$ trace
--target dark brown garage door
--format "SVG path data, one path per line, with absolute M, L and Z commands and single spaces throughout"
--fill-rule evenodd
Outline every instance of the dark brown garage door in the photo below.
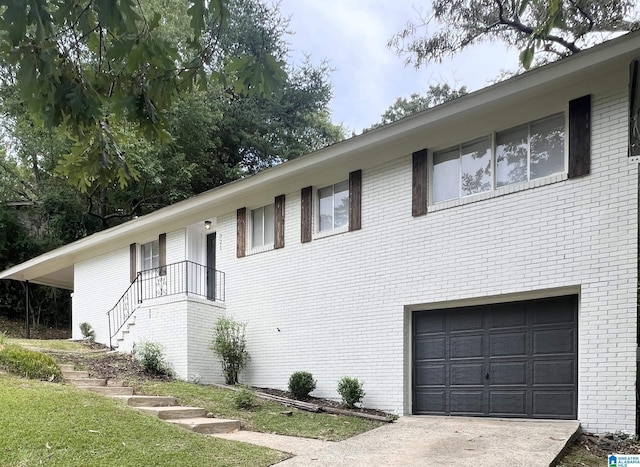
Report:
M 571 419 L 577 419 L 577 296 L 431 311 L 413 312 L 413 414 L 426 414 Z

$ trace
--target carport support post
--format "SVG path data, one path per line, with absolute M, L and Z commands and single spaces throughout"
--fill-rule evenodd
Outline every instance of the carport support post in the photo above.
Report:
M 30 339 L 30 331 L 29 312 L 30 304 L 29 299 L 29 295 L 30 285 L 29 281 L 26 281 L 25 294 L 25 323 L 26 335 L 26 339 Z

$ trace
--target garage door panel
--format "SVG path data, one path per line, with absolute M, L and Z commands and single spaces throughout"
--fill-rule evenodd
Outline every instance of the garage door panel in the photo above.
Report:
M 523 389 L 524 390 L 504 391 L 492 391 L 489 398 L 489 414 L 496 416 L 517 416 L 526 417 L 527 413 L 527 391 Z
M 548 355 L 574 355 L 576 352 L 575 345 L 575 328 L 565 329 L 539 330 L 533 330 L 533 356 Z
M 526 331 L 521 331 L 519 332 L 500 334 L 495 334 L 490 336 L 490 357 L 503 356 L 526 356 L 527 352 L 526 347 Z
M 446 414 L 446 393 L 444 389 L 442 390 L 430 390 L 417 392 L 414 401 L 414 413 L 428 414 L 426 413 L 435 414 Z
M 550 361 L 537 361 L 533 363 L 533 385 L 575 385 L 577 376 L 574 370 L 575 366 L 575 360 L 552 360 Z
M 449 409 L 451 413 L 466 414 L 475 414 L 480 415 L 484 413 L 485 402 L 484 401 L 484 390 L 471 391 L 451 390 L 450 397 L 450 405 Z
M 420 319 L 414 321 L 414 333 L 417 335 L 423 334 L 442 333 L 446 331 L 445 324 L 445 314 L 430 313 L 424 314 L 424 313 L 420 315 Z
M 451 358 L 472 358 L 474 357 L 483 358 L 483 335 L 475 335 L 473 336 L 455 336 L 450 338 Z
M 451 364 L 451 375 L 450 383 L 452 386 L 469 385 L 477 385 L 481 386 L 484 384 L 483 373 L 483 362 L 472 364 Z
M 450 332 L 465 331 L 480 331 L 484 329 L 482 315 L 473 310 L 466 309 L 461 311 L 456 311 L 446 315 L 448 319 Z
M 526 313 L 523 307 L 515 307 L 510 304 L 506 305 L 498 305 L 493 307 L 491 315 L 491 328 L 495 329 L 515 327 L 522 327 L 526 326 Z
M 444 387 L 446 384 L 446 366 L 443 364 L 426 364 L 417 366 L 417 369 L 414 384 L 421 386 L 440 386 Z
M 570 418 L 575 417 L 576 409 L 575 405 L 577 400 L 575 391 L 571 390 L 563 391 L 553 391 L 533 390 L 533 416 L 541 418 Z
M 415 352 L 415 359 L 420 360 L 445 359 L 445 346 L 446 342 L 444 337 L 422 337 L 416 339 Z
M 527 364 L 526 360 L 521 362 L 499 363 L 492 363 L 490 366 L 489 376 L 490 374 L 489 385 L 527 385 Z
M 577 302 L 577 296 L 537 300 L 413 313 L 413 375 L 414 413 L 572 419 L 577 418 Z

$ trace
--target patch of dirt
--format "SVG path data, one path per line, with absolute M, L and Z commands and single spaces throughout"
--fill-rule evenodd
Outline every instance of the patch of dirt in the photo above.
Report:
M 111 351 L 103 351 L 105 352 L 87 353 L 50 352 L 52 356 L 58 363 L 65 364 L 73 364 L 77 370 L 88 370 L 90 377 L 103 378 L 114 381 L 136 380 L 143 381 L 151 380 L 154 381 L 171 381 L 174 379 L 165 375 L 154 375 L 147 373 L 139 362 L 130 355 Z M 98 346 L 105 349 L 107 348 L 99 344 L 88 344 L 86 345 Z
M 598 456 L 605 458 L 610 454 L 640 454 L 640 444 L 637 437 L 623 433 L 609 433 L 601 436 L 588 433 L 582 433 L 575 442 L 580 445 L 586 450 L 592 452 Z
M 346 404 L 333 400 L 310 396 L 302 400 L 302 401 L 322 406 L 335 408 L 354 412 L 380 416 L 383 417 L 389 417 L 389 413 L 380 410 L 361 407 L 348 408 Z M 296 400 L 290 392 L 276 389 L 255 387 L 255 390 L 268 394 L 283 397 L 290 399 Z
M 68 339 L 72 337 L 71 329 L 57 329 L 49 327 L 32 326 L 30 329 L 30 338 L 46 340 L 51 339 Z M 4 333 L 8 338 L 25 338 L 25 326 L 23 321 L 14 321 L 8 320 L 4 317 L 0 317 L 0 333 Z

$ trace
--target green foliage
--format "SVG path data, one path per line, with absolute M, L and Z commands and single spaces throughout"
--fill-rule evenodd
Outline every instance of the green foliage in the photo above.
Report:
M 429 20 L 411 24 L 391 39 L 388 44 L 398 53 L 407 55 L 407 63 L 412 63 L 417 67 L 432 61 L 440 62 L 445 56 L 451 56 L 468 47 L 484 41 L 498 40 L 521 50 L 520 63 L 526 69 L 530 67 L 536 54 L 542 55 L 542 62 L 575 53 L 593 44 L 595 34 L 599 33 L 597 40 L 602 41 L 615 32 L 636 30 L 640 27 L 639 14 L 636 0 L 520 0 L 514 1 L 498 0 L 483 2 L 472 0 L 451 1 L 447 0 L 431 0 L 431 9 L 433 15 Z M 422 34 L 420 30 L 433 25 L 428 34 Z
M 87 322 L 82 322 L 79 326 L 84 339 L 91 340 L 89 341 L 94 341 L 95 339 L 95 332 L 91 325 Z
M 172 376 L 174 372 L 165 360 L 164 353 L 164 348 L 161 344 L 149 341 L 144 341 L 136 345 L 134 352 L 135 357 L 141 364 L 146 372 L 153 375 L 163 375 Z
M 356 404 L 361 402 L 365 395 L 363 388 L 364 383 L 355 378 L 345 377 L 344 377 L 339 380 L 337 390 L 341 396 L 344 403 L 351 408 Z
M 235 393 L 233 398 L 235 407 L 238 409 L 249 409 L 253 408 L 256 404 L 256 395 L 255 391 L 248 387 L 244 386 L 239 389 Z
M 316 382 L 310 372 L 302 371 L 298 371 L 291 374 L 288 385 L 289 390 L 294 397 L 301 400 L 307 398 L 312 391 L 316 389 Z
M 238 378 L 239 374 L 246 366 L 250 362 L 250 357 L 246 349 L 246 340 L 245 335 L 246 323 L 237 322 L 230 318 L 224 317 L 220 317 L 216 322 L 214 332 L 214 338 L 211 344 L 210 348 L 220 360 L 224 377 L 227 384 L 234 385 L 238 383 Z
M 7 336 L 5 332 L 0 332 L 0 346 L 4 345 L 6 342 L 8 337 Z
M 13 374 L 31 379 L 50 380 L 61 380 L 62 376 L 60 370 L 53 359 L 49 355 L 23 348 L 17 345 L 9 344 L 5 344 L 0 350 L 0 367 L 6 371 Z

